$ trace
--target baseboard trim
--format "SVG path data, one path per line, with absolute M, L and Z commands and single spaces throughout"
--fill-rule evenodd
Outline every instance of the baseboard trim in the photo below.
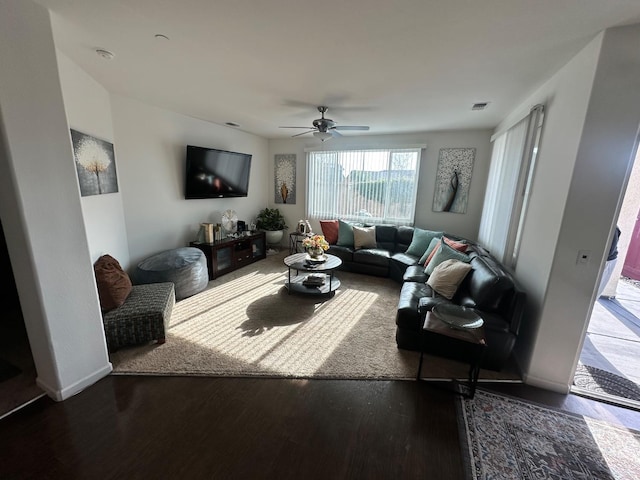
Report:
M 570 390 L 569 385 L 559 383 L 550 381 L 529 375 L 524 374 L 523 378 L 525 384 L 563 394 L 568 394 Z
M 111 362 L 107 362 L 105 366 L 100 369 L 81 379 L 73 384 L 61 389 L 55 389 L 48 385 L 39 378 L 36 378 L 36 384 L 51 398 L 56 401 L 63 401 L 78 393 L 111 373 L 113 369 Z

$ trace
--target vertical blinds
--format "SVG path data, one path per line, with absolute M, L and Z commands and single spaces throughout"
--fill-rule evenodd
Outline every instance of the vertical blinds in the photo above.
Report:
M 478 238 L 479 242 L 498 259 L 512 267 L 515 265 L 530 185 L 532 181 L 540 129 L 542 125 L 543 106 L 537 104 L 525 118 L 506 131 L 498 135 L 494 140 L 491 162 Z
M 307 158 L 307 214 L 308 218 L 329 219 L 338 218 L 369 223 L 391 223 L 399 225 L 413 225 L 421 149 L 417 148 L 400 149 L 342 150 L 309 152 Z

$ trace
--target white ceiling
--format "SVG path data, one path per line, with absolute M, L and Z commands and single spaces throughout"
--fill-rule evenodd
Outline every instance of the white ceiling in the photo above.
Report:
M 370 125 L 370 134 L 495 127 L 510 110 L 563 65 L 603 28 L 640 22 L 640 0 L 322 0 L 36 0 L 51 10 L 56 46 L 110 91 L 218 124 L 236 122 L 241 130 L 269 138 L 286 137 L 303 131 L 277 128 L 283 125 L 309 126 L 318 115 L 316 105 L 328 105 L 328 116 L 341 125 Z M 94 52 L 99 47 L 115 53 L 113 60 L 104 60 Z M 470 111 L 473 102 L 491 102 L 485 111 Z M 170 40 L 156 39 L 156 33 L 166 35 Z

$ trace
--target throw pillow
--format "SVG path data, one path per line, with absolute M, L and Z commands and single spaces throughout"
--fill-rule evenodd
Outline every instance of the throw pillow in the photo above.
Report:
M 442 241 L 450 246 L 456 250 L 464 253 L 467 251 L 468 245 L 466 242 L 460 241 L 456 241 L 443 236 Z M 433 256 L 440 247 L 439 244 L 436 249 L 431 252 L 424 263 L 425 268 Z
M 132 284 L 130 279 L 126 272 L 124 272 L 117 260 L 109 255 L 103 255 L 94 263 L 94 270 L 101 308 L 105 312 L 120 307 L 125 301 L 132 289 Z
M 466 263 L 470 262 L 470 257 L 464 253 L 458 251 L 454 249 L 447 244 L 442 242 L 440 247 L 427 265 L 425 269 L 425 274 L 430 275 L 437 266 L 444 261 L 450 259 L 456 259 Z
M 435 251 L 436 248 L 440 246 L 441 241 L 441 237 L 434 237 L 431 241 L 428 247 L 420 259 L 418 264 L 426 267 L 427 263 L 427 260 L 431 258 L 431 253 Z
M 426 282 L 433 290 L 447 299 L 451 300 L 457 291 L 460 285 L 468 273 L 472 268 L 470 264 L 454 259 L 449 259 L 440 263 L 433 271 Z
M 349 247 L 353 247 L 354 243 L 353 226 L 350 224 L 341 220 L 338 220 L 339 225 L 338 234 L 337 245 L 342 246 Z
M 441 236 L 444 232 L 439 232 L 414 228 L 412 240 L 406 252 L 404 253 L 417 257 L 421 257 L 429 245 L 431 241 L 434 237 Z
M 320 220 L 321 229 L 326 240 L 330 244 L 336 244 L 338 240 L 339 226 L 338 220 Z
M 375 248 L 377 247 L 375 226 L 363 227 L 353 226 L 354 244 L 354 249 L 371 248 Z

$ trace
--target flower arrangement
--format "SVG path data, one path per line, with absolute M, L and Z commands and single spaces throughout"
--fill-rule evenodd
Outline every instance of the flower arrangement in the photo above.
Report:
M 329 244 L 323 235 L 314 235 L 309 237 L 305 237 L 302 241 L 302 245 L 307 249 L 317 249 L 321 248 L 324 252 L 329 249 Z

